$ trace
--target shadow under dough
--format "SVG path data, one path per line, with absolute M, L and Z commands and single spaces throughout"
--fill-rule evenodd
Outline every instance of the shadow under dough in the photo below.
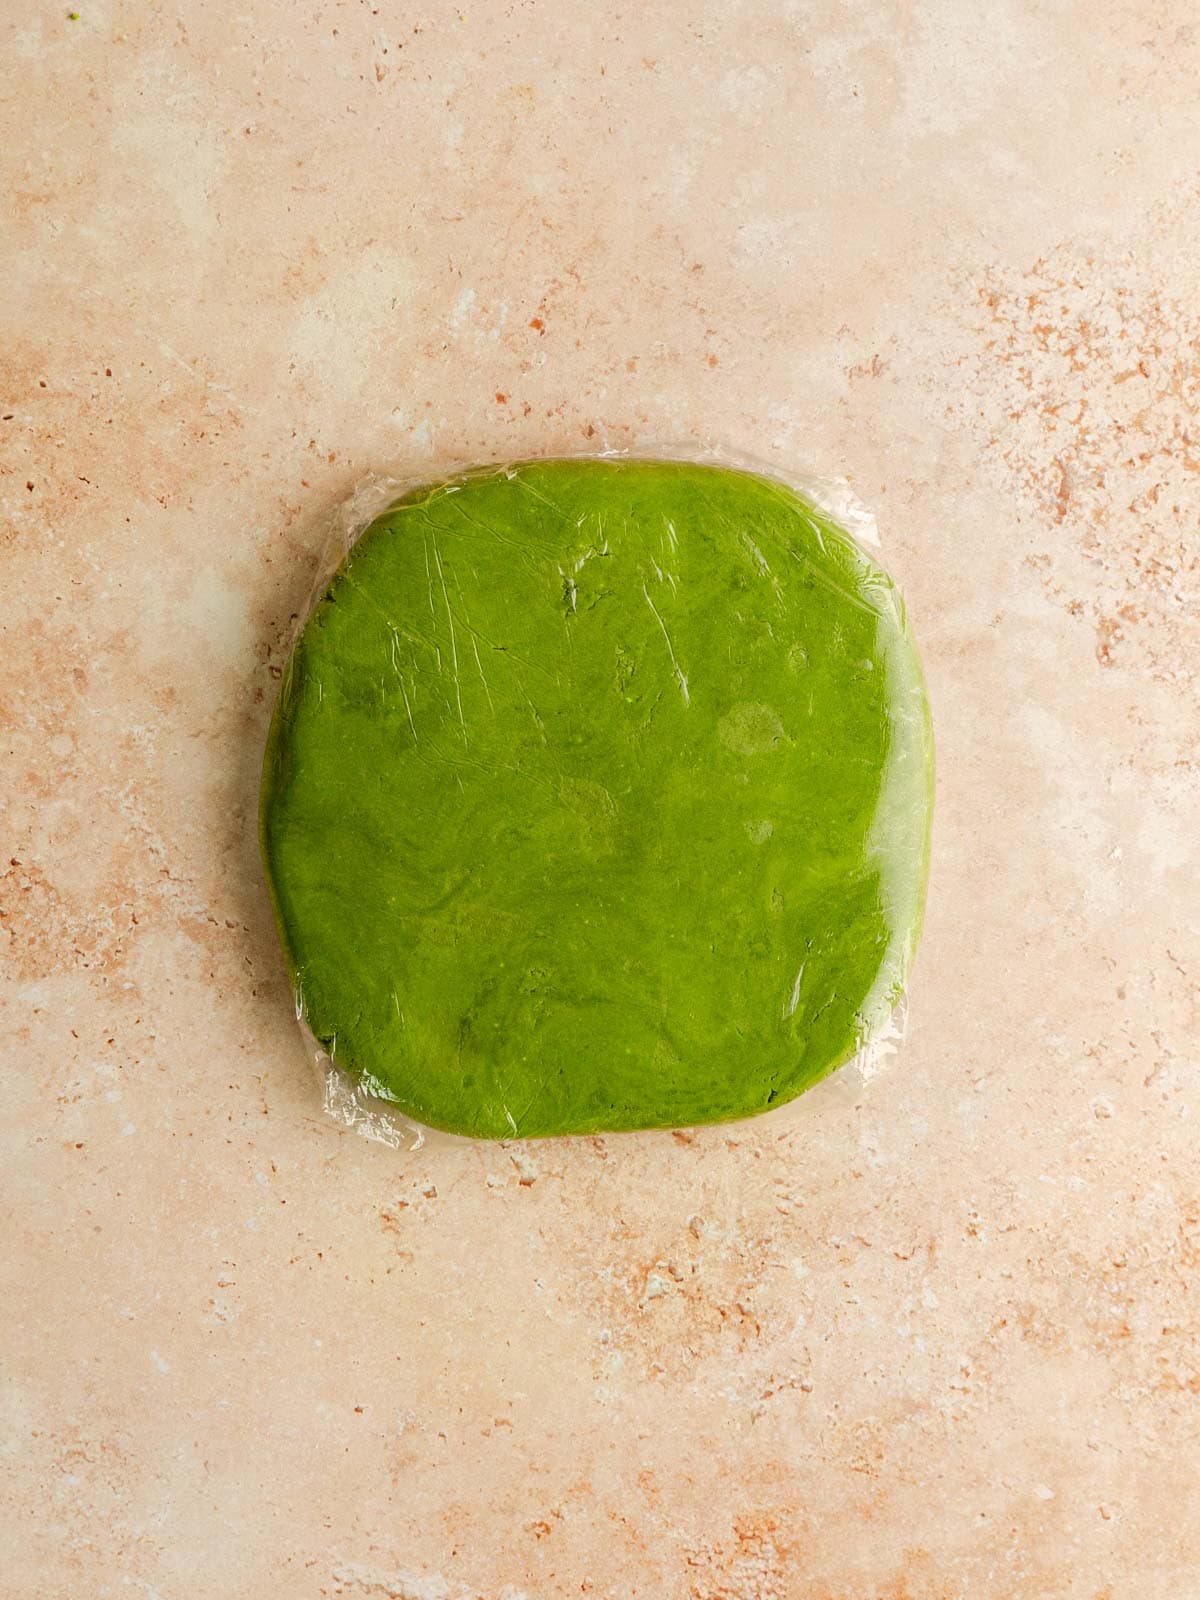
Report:
M 260 1025 L 265 1038 L 283 1038 L 295 1045 L 285 1053 L 289 1069 L 289 1096 L 310 1100 L 312 1078 L 295 1020 L 294 999 L 275 922 L 259 846 L 258 815 L 264 749 L 281 681 L 270 669 L 283 669 L 306 618 L 336 512 L 350 486 L 345 491 L 327 496 L 288 537 L 274 567 L 260 561 L 261 596 L 252 600 L 252 613 L 257 620 L 253 663 L 226 723 L 228 813 L 221 821 L 230 832 L 225 885 L 236 927 L 229 935 L 240 943 L 241 970 L 248 970 L 254 995 L 251 1004 L 262 1013 Z

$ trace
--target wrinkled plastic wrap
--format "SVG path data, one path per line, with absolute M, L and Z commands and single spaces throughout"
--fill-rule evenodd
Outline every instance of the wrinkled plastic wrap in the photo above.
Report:
M 296 995 L 296 1013 L 307 1051 L 317 1070 L 325 1112 L 337 1123 L 392 1147 L 416 1150 L 428 1143 L 464 1137 L 415 1119 L 369 1070 L 348 1070 L 341 1060 L 336 1035 L 319 1039 L 310 1027 L 305 971 L 289 947 L 279 889 L 268 858 L 268 875 Z M 450 469 L 431 479 L 427 473 L 408 477 L 374 475 L 363 480 L 334 514 L 309 605 L 297 629 L 296 644 L 318 605 L 329 604 L 336 581 L 351 582 L 352 553 L 363 533 L 402 498 L 480 476 L 513 474 L 530 463 Z M 554 460 L 674 462 L 716 467 L 776 480 L 821 511 L 874 558 L 881 546 L 875 519 L 844 482 L 779 470 L 724 450 L 668 447 L 626 452 L 591 453 Z M 897 1052 L 907 1029 L 907 1005 L 902 996 L 868 1025 L 856 1025 L 856 1050 L 829 1074 L 817 1073 L 821 1101 L 853 1102 Z M 472 654 L 487 693 L 478 640 L 461 627 L 455 635 L 452 608 L 439 558 L 429 570 L 429 604 L 432 611 L 445 600 L 455 658 L 446 668 L 458 684 L 459 655 Z M 812 1099 L 812 1089 L 754 1113 L 755 1126 L 787 1126 Z M 649 591 L 645 599 L 663 633 L 669 666 L 685 703 L 689 697 L 688 681 L 675 658 L 669 633 Z M 920 879 L 902 977 L 906 980 L 921 922 L 926 860 L 915 864 Z M 505 1103 L 502 1108 L 509 1128 L 489 1130 L 485 1137 L 524 1139 L 524 1129 Z M 563 605 L 568 610 L 578 604 L 570 562 L 563 568 Z M 783 1014 L 796 1009 L 806 965 L 800 961 L 793 991 L 784 997 Z M 923 837 L 927 854 L 931 792 L 924 817 L 915 820 L 912 838 Z M 280 708 L 292 692 L 293 653 L 281 684 Z M 748 540 L 753 558 L 765 581 L 770 581 L 764 554 Z M 399 987 L 392 995 L 398 1017 L 404 1013 Z M 398 633 L 389 621 L 393 668 Z M 674 583 L 673 575 L 654 564 L 658 579 Z M 396 671 L 399 691 L 408 703 L 401 672 Z M 932 747 L 925 722 L 925 735 L 931 764 Z M 415 739 L 417 729 L 408 706 L 408 718 Z M 457 711 L 467 726 L 460 695 Z M 586 1127 L 579 1132 L 612 1131 Z

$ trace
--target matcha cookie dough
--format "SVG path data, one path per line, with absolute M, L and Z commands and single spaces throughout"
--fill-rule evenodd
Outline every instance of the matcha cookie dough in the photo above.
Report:
M 406 494 L 366 529 L 314 607 L 286 670 L 265 756 L 261 843 L 287 962 L 311 1029 L 337 1062 L 413 1119 L 461 1134 L 497 1138 L 693 1125 L 748 1116 L 787 1101 L 847 1059 L 886 1022 L 910 971 L 923 909 L 932 793 L 932 733 L 919 663 L 892 581 L 830 518 L 780 482 L 746 472 L 682 462 L 577 458 L 482 470 Z

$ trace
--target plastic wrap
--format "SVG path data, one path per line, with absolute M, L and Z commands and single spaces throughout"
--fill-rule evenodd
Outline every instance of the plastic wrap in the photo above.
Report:
M 928 843 L 932 746 L 916 662 L 898 598 L 883 574 L 878 574 L 899 619 L 899 632 L 917 675 L 909 686 L 909 707 L 902 715 L 913 724 L 906 762 L 906 810 L 922 811 L 904 824 L 905 849 L 914 875 L 910 884 L 905 879 L 904 950 L 893 966 L 887 1009 L 864 1004 L 862 1017 L 855 1017 L 854 1052 L 844 1061 L 811 1073 L 803 1086 L 826 1079 L 826 1096 L 852 1100 L 895 1052 L 906 1029 L 906 1005 L 895 997 L 907 978 L 920 926 Z M 429 1140 L 453 1139 L 462 1136 L 425 1124 L 396 1102 L 392 1090 L 361 1065 L 347 1071 L 334 1033 L 319 1040 L 309 1025 L 305 969 L 289 938 L 279 862 L 272 862 L 266 831 L 267 798 L 273 760 L 276 790 L 279 785 L 277 725 L 295 696 L 293 672 L 297 657 L 294 649 L 283 679 L 264 775 L 264 850 L 277 915 L 296 994 L 296 1011 L 307 1049 L 317 1068 L 325 1110 L 332 1119 L 368 1138 L 397 1147 L 419 1148 Z M 420 492 L 431 500 L 464 484 L 495 478 L 511 479 L 545 463 L 518 463 L 454 469 L 431 479 L 425 474 L 410 477 L 374 476 L 363 481 L 336 513 L 322 557 L 310 604 L 298 631 L 297 641 L 317 609 L 334 603 L 339 583 L 352 585 L 353 553 L 363 533 L 399 502 Z M 875 556 L 880 545 L 876 521 L 843 481 L 820 479 L 803 473 L 781 473 L 758 462 L 717 449 L 659 448 L 634 452 L 585 453 L 574 457 L 555 457 L 554 461 L 667 462 L 720 468 L 778 482 L 820 511 L 858 546 Z M 469 723 L 462 704 L 460 666 L 472 655 L 474 690 L 491 698 L 477 639 L 462 616 L 457 632 L 446 576 L 435 544 L 435 565 L 428 567 L 428 602 L 435 619 L 444 603 L 454 659 L 444 664 L 439 649 L 438 660 L 459 694 L 447 694 L 447 714 L 462 718 L 466 761 L 470 759 Z M 395 654 L 400 632 L 390 618 L 380 636 L 392 658 L 385 664 L 379 693 L 391 691 L 402 696 L 413 738 L 414 757 L 420 752 L 409 694 Z M 670 634 L 648 588 L 643 590 L 646 603 L 661 633 L 664 652 L 660 664 L 665 678 L 669 674 L 686 710 L 690 696 L 689 681 L 676 658 Z M 505 1126 L 494 1116 L 483 1137 L 520 1139 L 527 1136 L 523 1118 L 498 1099 Z M 755 1121 L 777 1125 L 794 1116 L 804 1097 L 795 1088 L 781 1104 L 754 1107 Z M 556 563 L 562 578 L 562 605 L 569 614 L 578 604 L 574 561 Z M 800 960 L 792 989 L 783 993 L 781 1011 L 785 1023 L 797 1010 L 807 962 Z M 748 535 L 743 535 L 753 568 L 764 584 L 777 582 L 764 555 Z M 656 583 L 663 584 L 663 611 L 668 588 L 679 589 L 671 572 L 651 558 Z M 392 995 L 400 1027 L 405 1022 L 401 997 L 403 972 Z M 681 1118 L 684 1127 L 692 1122 L 736 1120 L 726 1115 Z M 836 599 L 862 607 L 862 599 L 844 588 Z M 672 1122 L 661 1115 L 645 1126 L 670 1126 Z M 568 1130 L 582 1132 L 613 1131 L 600 1125 Z M 758 737 L 753 728 L 749 735 L 735 734 L 732 745 L 740 749 L 739 739 Z M 914 762 L 926 761 L 923 780 L 915 773 Z M 655 1073 L 655 1061 L 647 1059 L 644 1070 Z M 665 538 L 675 544 L 675 530 L 671 526 Z M 753 839 L 757 824 L 746 824 Z M 865 660 L 863 670 L 871 671 L 873 662 Z M 704 773 L 698 773 L 695 782 L 704 784 Z M 324 690 L 317 685 L 318 706 Z M 763 822 L 764 839 L 771 826 Z M 884 813 L 881 785 L 880 816 Z

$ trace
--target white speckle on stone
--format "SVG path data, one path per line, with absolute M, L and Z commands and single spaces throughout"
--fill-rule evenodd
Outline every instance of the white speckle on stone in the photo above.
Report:
M 540 1174 L 536 1165 L 527 1154 L 519 1149 L 510 1149 L 509 1156 L 518 1174 L 519 1183 L 523 1186 L 531 1186 Z
M 476 302 L 476 294 L 473 288 L 467 287 L 461 291 L 450 315 L 450 327 L 457 331 L 463 327 L 470 317 Z
M 765 87 L 768 81 L 767 73 L 756 64 L 745 68 L 728 71 L 721 80 L 718 89 L 721 100 L 739 118 L 749 117 L 762 105 Z

